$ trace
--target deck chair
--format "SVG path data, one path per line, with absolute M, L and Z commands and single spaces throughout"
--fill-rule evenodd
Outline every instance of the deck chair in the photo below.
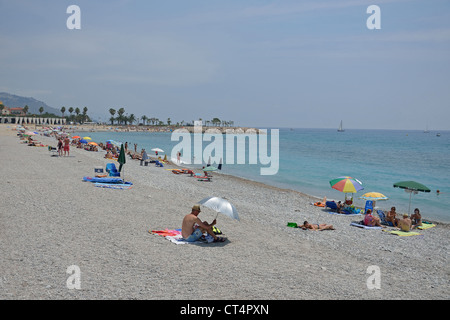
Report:
M 116 167 L 114 163 L 108 163 L 106 166 L 106 172 L 110 173 L 109 174 L 109 176 L 115 177 L 119 177 L 120 176 L 120 172 L 118 172 Z
M 392 222 L 388 221 L 386 221 L 386 216 L 383 210 L 377 210 L 377 213 L 380 219 L 380 223 L 383 225 L 392 226 L 392 227 L 394 226 Z
M 330 208 L 331 210 L 336 211 L 337 209 L 337 204 L 333 201 L 326 201 L 326 207 Z
M 57 148 L 50 146 L 48 146 L 48 151 L 49 151 L 51 156 L 53 157 L 57 157 L 59 156 Z
M 367 200 L 365 206 L 365 211 L 366 213 L 368 209 L 371 209 L 372 213 L 373 211 L 373 201 L 371 200 Z

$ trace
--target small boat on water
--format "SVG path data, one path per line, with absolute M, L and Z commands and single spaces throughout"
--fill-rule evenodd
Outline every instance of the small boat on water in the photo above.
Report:
M 437 133 L 436 136 L 439 137 L 442 135 L 439 133 Z
M 345 130 L 343 128 L 343 123 L 341 119 L 340 125 L 337 131 L 340 132 L 344 132 Z

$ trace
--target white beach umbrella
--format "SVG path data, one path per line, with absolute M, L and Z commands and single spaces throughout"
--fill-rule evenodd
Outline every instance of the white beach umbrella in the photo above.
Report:
M 225 199 L 217 197 L 208 197 L 199 201 L 198 203 L 204 206 L 214 210 L 218 213 L 221 213 L 233 219 L 240 220 L 238 214 L 237 209 L 230 202 Z M 216 217 L 217 219 L 217 214 Z
M 165 151 L 159 148 L 152 148 L 154 149 L 151 149 L 151 151 L 164 153 L 163 152 Z

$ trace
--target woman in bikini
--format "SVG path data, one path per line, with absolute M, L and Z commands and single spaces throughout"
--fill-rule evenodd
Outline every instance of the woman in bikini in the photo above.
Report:
M 306 221 L 304 221 L 304 224 L 298 227 L 305 230 L 309 229 L 312 230 L 316 230 L 320 231 L 325 230 L 335 230 L 333 226 L 334 225 L 322 224 L 311 224 Z

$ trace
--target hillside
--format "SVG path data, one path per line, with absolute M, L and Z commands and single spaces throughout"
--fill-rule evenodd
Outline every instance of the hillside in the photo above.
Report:
M 42 107 L 44 108 L 44 113 L 48 112 L 60 116 L 61 114 L 60 110 L 49 106 L 45 103 L 41 101 L 35 99 L 31 97 L 24 97 L 7 93 L 5 92 L 0 92 L 0 101 L 2 101 L 5 106 L 11 108 L 15 107 L 19 107 L 23 108 L 27 104 L 29 108 L 28 112 L 31 114 L 35 114 L 40 115 L 39 108 Z

